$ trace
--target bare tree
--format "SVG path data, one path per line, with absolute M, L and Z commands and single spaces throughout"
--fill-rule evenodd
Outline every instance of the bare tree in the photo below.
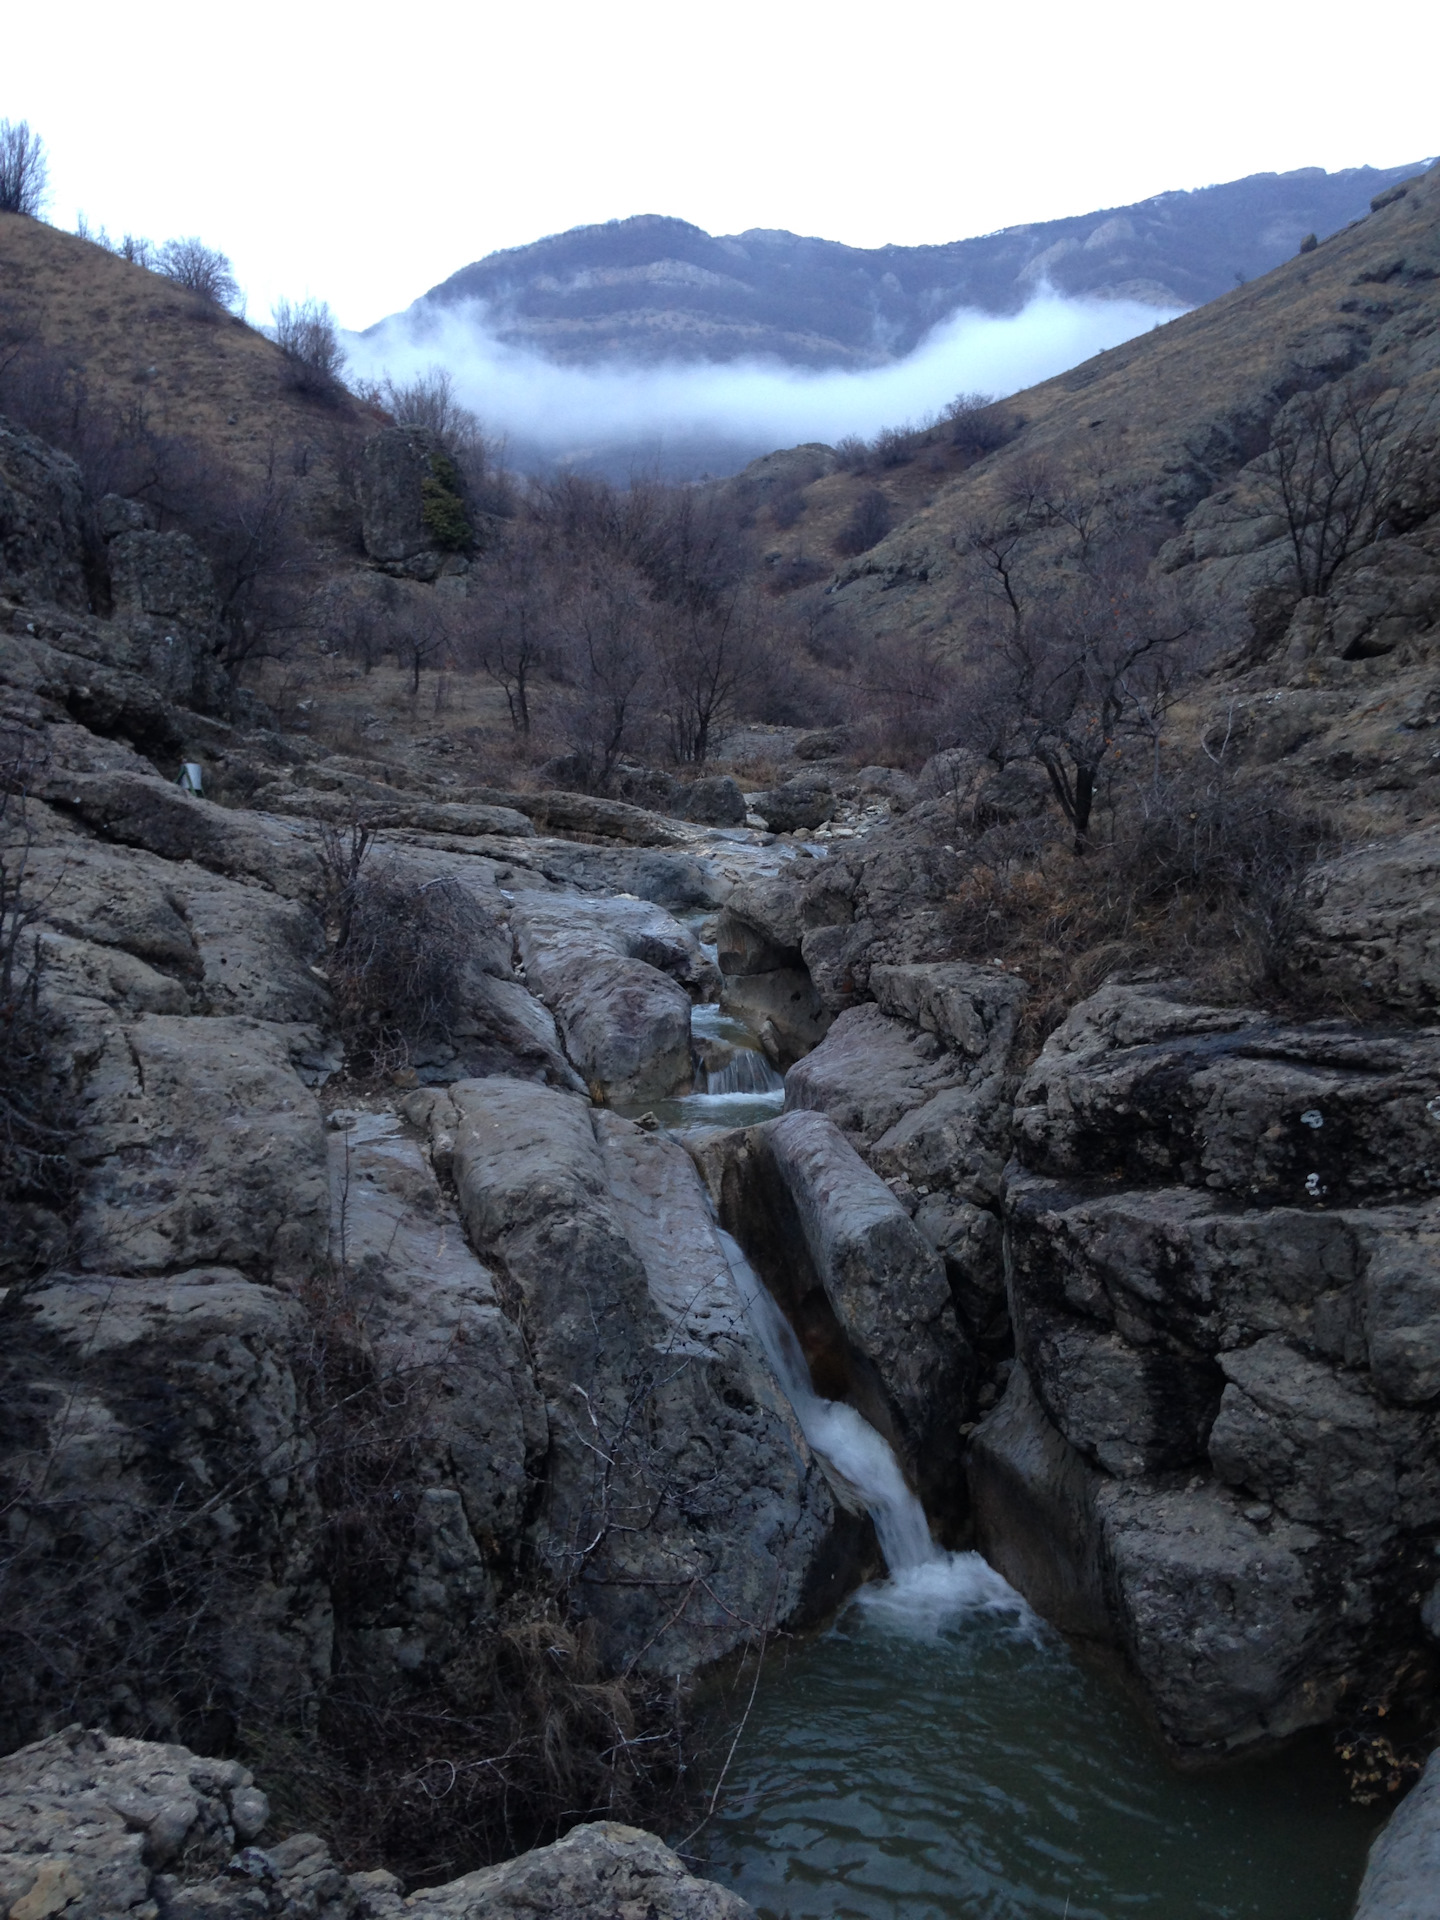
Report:
M 1276 417 L 1269 450 L 1256 467 L 1263 501 L 1284 518 L 1294 587 L 1300 598 L 1326 594 L 1344 561 L 1376 538 L 1434 454 L 1435 418 L 1432 405 L 1407 424 L 1403 417 L 1403 396 L 1373 375 L 1363 375 L 1295 396 Z
M 623 753 L 634 746 L 652 676 L 651 610 L 643 581 L 630 570 L 617 566 L 606 571 L 576 594 L 565 612 L 570 673 L 579 694 L 570 713 L 571 746 L 583 767 L 585 783 L 591 790 L 605 790 Z
M 272 307 L 273 337 L 290 363 L 295 380 L 306 390 L 324 393 L 332 392 L 339 386 L 345 358 L 339 342 L 336 320 L 328 304 L 311 298 L 296 304 L 282 298 Z
M 197 236 L 168 240 L 153 258 L 154 269 L 177 284 L 199 294 L 223 307 L 234 308 L 239 301 L 241 291 L 228 257 L 222 251 L 206 246 Z
M 669 727 L 671 748 L 675 760 L 702 766 L 717 748 L 721 728 L 731 717 L 739 693 L 755 660 L 758 644 L 758 621 L 754 601 L 735 593 L 719 606 L 680 609 L 660 626 L 658 648 L 662 669 L 661 704 Z
M 453 649 L 451 626 L 446 605 L 431 591 L 411 593 L 393 609 L 392 620 L 394 637 L 393 644 L 397 660 L 410 670 L 412 698 L 418 696 L 422 672 L 427 668 L 443 665 Z
M 541 528 L 532 521 L 515 528 L 487 561 L 477 582 L 478 592 L 463 604 L 469 654 L 504 691 L 512 728 L 517 736 L 528 739 L 532 729 L 531 691 L 534 678 L 553 663 L 557 645 L 556 571 Z
M 1143 737 L 1153 756 L 1186 659 L 1182 644 L 1195 632 L 1195 623 L 1171 586 L 1150 579 L 1143 554 L 1120 544 L 1093 558 L 1046 601 L 1014 624 L 995 661 L 1002 710 L 1008 705 L 1013 726 L 1000 751 L 1007 757 L 1030 757 L 1044 769 L 1055 797 L 1072 830 L 1075 853 L 1086 852 L 1103 771 L 1119 763 L 1124 735 Z
M 0 119 L 0 211 L 38 217 L 48 197 L 48 159 L 43 142 L 31 129 L 27 121 L 13 122 Z

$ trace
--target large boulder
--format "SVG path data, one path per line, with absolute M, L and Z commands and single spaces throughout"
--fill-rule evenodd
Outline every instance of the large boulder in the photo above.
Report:
M 577 1826 L 561 1841 L 406 1897 L 397 1878 L 383 1869 L 348 1876 L 336 1866 L 323 1840 L 309 1832 L 271 1841 L 267 1797 L 235 1761 L 202 1758 L 184 1747 L 118 1737 L 76 1727 L 0 1759 L 0 1899 L 10 1920 L 46 1920 L 63 1912 L 74 1920 L 151 1920 L 160 1913 L 182 1920 L 454 1920 L 754 1920 L 753 1911 L 738 1895 L 689 1874 L 679 1858 L 652 1834 L 605 1820 Z
M 731 1891 L 691 1875 L 676 1854 L 651 1834 L 615 1822 L 601 1821 L 576 1826 L 563 1840 L 454 1881 L 387 1904 L 372 1899 L 366 1908 L 367 1920 L 552 1920 L 669 1920 L 754 1920 L 753 1908 Z
M 330 1116 L 331 1258 L 339 1305 L 364 1331 L 364 1346 L 377 1378 L 398 1383 L 426 1412 L 407 1444 L 423 1458 L 420 1513 L 398 1596 L 380 1585 L 339 1624 L 342 1659 L 377 1682 L 435 1670 L 460 1653 L 479 1622 L 493 1614 L 497 1584 L 517 1549 L 543 1465 L 548 1434 L 543 1404 L 534 1384 L 521 1333 L 500 1307 L 495 1278 L 474 1254 L 425 1150 L 393 1113 L 341 1110 Z
M 359 488 L 363 539 L 368 556 L 381 563 L 409 563 L 442 547 L 464 545 L 468 522 L 457 488 L 457 475 L 438 434 L 426 428 L 409 425 L 384 429 L 368 438 L 361 453 Z M 452 530 L 443 510 L 453 502 L 451 513 L 459 515 Z
M 714 998 L 720 979 L 691 934 L 663 910 L 640 901 L 531 893 L 516 903 L 511 918 L 528 985 L 554 1013 L 570 1059 L 585 1080 L 614 1105 L 660 1099 L 688 1085 L 691 1075 L 690 1011 L 692 1000 Z
M 146 1277 L 103 1270 L 34 1287 L 7 1322 L 6 1361 L 9 1382 L 23 1383 L 26 1420 L 12 1426 L 0 1451 L 0 1480 L 11 1521 L 11 1595 L 0 1631 L 8 1677 L 0 1733 L 10 1745 L 53 1723 L 56 1700 L 88 1714 L 131 1713 L 151 1724 L 173 1725 L 182 1714 L 220 1711 L 271 1721 L 324 1684 L 330 1664 L 332 1619 L 321 1559 L 321 1523 L 313 1476 L 315 1440 L 300 1379 L 306 1317 L 294 1297 L 229 1267 L 206 1266 Z
M 1318 866 L 1307 880 L 1295 958 L 1303 970 L 1318 976 L 1329 989 L 1342 988 L 1352 1000 L 1413 1021 L 1434 1021 L 1440 1013 L 1440 829 L 1432 825 L 1377 845 L 1370 845 Z
M 262 1277 L 305 1278 L 325 1252 L 328 1203 L 324 1136 L 318 1107 L 295 1062 L 319 1050 L 313 1031 L 231 1016 L 202 1019 L 152 1013 L 122 1027 L 111 1023 L 83 1084 L 79 1110 L 77 1251 L 86 1270 L 156 1275 L 210 1262 L 242 1267 Z
M 660 1674 L 688 1671 L 746 1642 L 755 1622 L 800 1621 L 833 1596 L 835 1503 L 750 1328 L 694 1168 L 678 1145 L 557 1091 L 501 1078 L 463 1082 L 426 1098 L 433 1150 L 450 1166 L 471 1244 L 511 1287 L 546 1406 L 550 1444 L 534 1537 L 554 1586 L 596 1622 L 609 1658 L 636 1658 Z

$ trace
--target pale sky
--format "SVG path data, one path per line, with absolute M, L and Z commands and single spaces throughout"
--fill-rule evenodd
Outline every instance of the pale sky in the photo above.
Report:
M 678 0 L 431 0 L 412 6 L 273 0 L 224 7 L 171 0 L 12 0 L 0 45 L 0 117 L 27 118 L 51 152 L 51 221 L 72 228 L 77 216 L 156 239 L 194 233 L 231 254 L 256 322 L 278 296 L 328 298 L 346 327 L 365 327 L 486 252 L 578 225 L 647 211 L 679 215 L 715 233 L 774 226 L 862 245 L 938 242 L 1274 169 L 1402 164 L 1440 150 L 1440 7 L 1431 0 L 1398 0 L 1372 18 L 1316 0 L 1214 0 L 1183 8 L 1152 0 L 926 5 L 907 0 L 729 0 L 703 7 Z

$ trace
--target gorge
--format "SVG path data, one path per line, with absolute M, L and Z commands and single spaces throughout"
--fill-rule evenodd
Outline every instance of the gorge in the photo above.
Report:
M 160 1916 L 816 1916 L 1419 1915 L 1432 1910 L 1440 1612 L 1440 1275 L 1435 1256 L 1440 1062 L 1436 706 L 1440 172 L 1382 192 L 1369 217 L 1252 285 L 1021 397 L 996 444 L 960 448 L 924 503 L 831 571 L 777 676 L 827 688 L 852 670 L 865 707 L 819 728 L 727 707 L 714 753 L 649 766 L 582 735 L 524 744 L 512 670 L 443 653 L 438 609 L 521 604 L 500 562 L 559 567 L 519 505 L 446 548 L 464 477 L 430 431 L 296 392 L 277 350 L 223 321 L 151 318 L 218 361 L 244 409 L 312 423 L 287 495 L 318 573 L 389 608 L 390 653 L 328 611 L 284 659 L 237 653 L 200 528 L 15 421 L 0 427 L 5 1117 L 0 1903 L 9 1920 Z M 1113 625 L 1185 614 L 1203 641 L 1170 678 L 1112 671 L 1097 745 L 1079 694 L 1062 716 L 980 669 L 1056 645 L 1100 605 Z M 1276 475 L 1317 417 L 1354 433 L 1385 480 L 1338 551 L 1276 508 Z M 857 481 L 813 447 L 741 475 L 755 597 Z M 623 595 L 597 588 L 599 543 L 578 511 L 562 532 L 588 568 L 564 615 L 587 635 L 683 628 L 630 521 Z M 589 722 L 572 653 L 531 694 Z M 64 249 L 0 225 L 34 288 Z M 82 260 L 140 303 L 142 268 Z M 891 697 L 938 684 L 924 727 Z

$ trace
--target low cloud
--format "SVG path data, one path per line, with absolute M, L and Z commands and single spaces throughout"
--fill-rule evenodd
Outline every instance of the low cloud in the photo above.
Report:
M 575 463 L 605 467 L 647 457 L 670 469 L 734 466 L 762 452 L 807 441 L 833 442 L 931 416 L 959 391 L 1013 394 L 1176 316 L 1133 300 L 1070 300 L 1045 291 L 1013 317 L 959 312 L 935 328 L 912 354 L 894 364 L 861 372 L 796 370 L 772 361 L 586 366 L 556 364 L 529 350 L 506 345 L 487 330 L 484 308 L 471 304 L 427 315 L 419 322 L 396 318 L 369 335 L 346 338 L 352 375 L 401 381 L 437 363 L 449 370 L 460 398 L 478 414 L 489 433 L 507 436 L 518 464 Z

